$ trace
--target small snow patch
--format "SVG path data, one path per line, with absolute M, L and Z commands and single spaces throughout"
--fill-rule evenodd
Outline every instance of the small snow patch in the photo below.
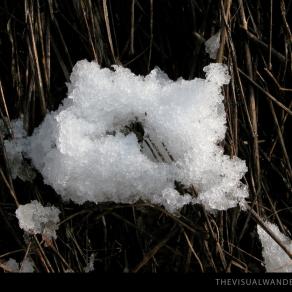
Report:
M 205 43 L 205 51 L 209 54 L 210 58 L 215 60 L 216 59 L 218 50 L 220 46 L 220 31 L 218 31 L 215 35 L 211 36 Z
M 16 216 L 18 219 L 20 228 L 27 232 L 31 234 L 41 234 L 45 239 L 57 238 L 56 231 L 58 228 L 60 210 L 55 207 L 44 207 L 37 201 L 35 200 L 30 203 L 23 205 L 19 206 L 16 211 Z
M 277 243 L 273 240 L 269 234 L 264 231 L 260 225 L 257 225 L 257 231 L 263 248 L 262 253 L 265 263 L 266 271 L 270 273 L 273 272 L 285 272 L 292 273 L 292 261 L 289 257 Z M 266 221 L 265 223 L 268 228 L 276 235 L 287 249 L 292 253 L 292 241 L 288 237 L 281 233 L 279 229 L 276 225 Z
M 3 263 L 2 264 L 2 268 L 3 266 L 5 270 L 12 273 L 33 273 L 34 271 L 34 265 L 32 261 L 28 258 L 26 258 L 20 263 L 18 263 L 15 259 L 11 258 L 9 260 Z
M 87 273 L 92 272 L 94 271 L 94 267 L 95 255 L 93 254 L 91 254 L 89 258 L 89 260 L 87 264 L 84 268 L 84 272 Z
M 26 138 L 26 133 L 23 127 L 23 123 L 22 119 L 12 120 L 11 125 L 14 137 L 14 139 L 10 140 L 5 140 L 4 143 L 7 157 L 8 161 L 11 171 L 11 175 L 14 180 L 17 177 L 24 181 L 32 181 L 35 177 L 35 172 L 32 168 L 23 158 L 23 154 L 27 146 L 28 141 Z

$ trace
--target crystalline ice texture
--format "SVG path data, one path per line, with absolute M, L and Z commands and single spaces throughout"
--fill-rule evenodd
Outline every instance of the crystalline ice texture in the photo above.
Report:
M 257 225 L 257 229 L 261 243 L 263 248 L 262 253 L 265 263 L 266 271 L 271 273 L 272 272 L 276 272 L 278 273 L 283 272 L 287 272 L 292 273 L 292 261 L 289 257 L 271 236 L 263 230 L 261 226 Z M 265 223 L 268 228 L 275 234 L 292 254 L 292 241 L 282 233 L 281 233 L 279 229 L 276 225 L 266 221 Z
M 220 44 L 220 31 L 218 31 L 215 35 L 211 36 L 205 43 L 205 49 L 208 54 L 209 54 L 210 58 L 215 60 L 217 56 L 217 54 Z
M 12 178 L 14 179 L 17 177 L 21 178 L 24 181 L 32 181 L 35 176 L 35 172 L 32 169 L 23 159 L 23 154 L 22 154 L 25 150 L 27 146 L 27 142 L 26 133 L 23 127 L 23 123 L 21 119 L 18 119 L 11 122 L 12 130 L 13 128 L 14 140 L 5 140 L 4 143 L 9 164 Z
M 56 232 L 58 228 L 60 210 L 55 207 L 44 207 L 37 201 L 35 200 L 30 203 L 23 205 L 19 206 L 16 211 L 16 217 L 18 218 L 20 227 L 27 232 L 33 234 L 41 234 L 49 239 L 57 237 Z
M 9 258 L 9 260 L 4 263 L 3 266 L 5 266 L 9 272 L 16 273 L 30 273 L 34 272 L 34 268 L 33 263 L 29 258 L 25 258 L 20 264 L 14 259 L 13 258 Z
M 189 203 L 202 203 L 207 209 L 224 210 L 243 203 L 248 194 L 247 188 L 240 181 L 247 170 L 244 161 L 223 154 L 223 148 L 217 145 L 224 139 L 226 128 L 226 116 L 223 104 L 222 86 L 230 82 L 227 67 L 221 64 L 211 64 L 204 68 L 206 79 L 197 78 L 189 81 L 181 79 L 173 81 L 157 68 L 145 77 L 135 75 L 129 70 L 119 66 L 114 66 L 113 70 L 102 68 L 95 62 L 81 61 L 75 65 L 68 86 L 68 96 L 58 110 L 48 114 L 43 122 L 26 141 L 23 153 L 28 157 L 43 176 L 45 183 L 49 184 L 66 200 L 70 199 L 80 204 L 86 201 L 101 202 L 110 201 L 126 203 L 132 203 L 140 199 L 165 206 L 170 212 L 174 212 Z M 174 181 L 178 181 L 187 187 L 193 185 L 199 197 L 195 198 L 188 194 L 181 195 L 175 188 Z

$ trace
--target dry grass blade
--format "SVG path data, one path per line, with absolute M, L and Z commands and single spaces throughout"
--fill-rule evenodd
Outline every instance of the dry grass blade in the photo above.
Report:
M 103 0 L 103 5 L 104 15 L 106 26 L 107 34 L 113 59 L 116 64 L 119 64 L 119 62 L 116 57 L 114 48 L 112 38 L 110 24 L 108 13 L 108 11 L 107 0 Z
M 5 113 L 7 120 L 8 118 L 9 127 L 11 130 L 10 119 L 10 118 L 6 103 L 3 90 L 2 83 L 0 79 L 0 88 L 1 102 L 4 108 Z
M 145 255 L 141 262 L 137 264 L 137 266 L 131 271 L 134 273 L 136 273 L 148 263 L 155 255 L 169 240 L 172 236 L 174 236 L 177 231 L 177 229 L 175 225 L 171 232 L 161 241 L 156 245 L 146 254 Z
M 147 70 L 149 73 L 150 69 L 152 55 L 153 39 L 153 0 L 150 0 L 150 37 L 149 52 L 148 63 Z
M 227 36 L 226 28 L 226 24 L 229 18 L 230 14 L 230 10 L 232 2 L 232 0 L 224 0 L 224 4 L 223 5 L 223 0 L 221 0 L 221 6 L 222 18 L 223 20 L 221 25 L 220 40 L 220 46 L 217 55 L 216 61 L 220 63 L 224 62 L 223 61 L 224 53 L 224 49 Z
M 269 45 L 260 40 L 253 34 L 249 31 L 243 25 L 243 28 L 249 40 L 250 40 L 257 44 L 263 49 L 266 51 L 269 51 Z M 285 56 L 280 53 L 273 48 L 271 48 L 271 55 L 277 58 L 280 62 L 285 63 L 286 61 L 286 60 Z
M 287 165 L 290 177 L 292 180 L 292 170 L 290 162 L 290 159 L 287 152 L 284 140 L 280 126 L 278 120 L 277 116 L 275 112 L 273 104 L 271 100 L 269 100 L 269 105 L 271 109 L 272 114 L 277 131 L 280 142 L 285 160 Z
M 192 253 L 195 257 L 200 266 L 201 272 L 205 272 L 204 271 L 203 265 L 200 259 L 197 254 L 193 248 L 192 244 L 191 244 L 190 240 L 187 235 L 185 231 L 183 231 L 183 233 L 185 237 L 189 247 Z
M 282 103 L 279 101 L 273 96 L 268 92 L 265 90 L 253 80 L 240 69 L 239 68 L 239 72 L 253 85 L 261 91 L 265 95 L 276 104 L 284 110 L 290 115 L 292 115 L 292 111 Z
M 137 0 L 132 0 L 131 9 L 131 27 L 130 44 L 130 53 L 133 54 L 135 53 L 134 46 L 134 39 L 135 33 L 134 35 L 135 29 L 135 1 Z
M 31 43 L 28 45 L 31 45 L 31 49 L 32 55 L 31 54 L 32 62 L 33 63 L 36 70 L 36 74 L 38 82 L 37 83 L 39 89 L 40 99 L 40 109 L 43 117 L 44 116 L 45 116 L 47 110 L 44 90 L 39 60 L 36 44 L 35 38 L 35 34 L 31 17 L 31 11 L 28 7 L 27 14 L 27 20 L 28 22 L 30 35 L 30 39 Z
M 86 26 L 89 38 L 89 40 L 92 50 L 94 57 L 95 60 L 98 61 L 98 59 L 97 55 L 93 41 L 93 39 L 92 35 L 88 22 L 87 17 L 88 13 L 85 10 L 85 6 L 83 1 L 80 2 L 83 14 L 84 19 Z M 92 9 L 89 10 L 92 11 Z
M 15 192 L 13 188 L 9 183 L 6 178 L 1 168 L 0 170 L 1 176 L 6 186 L 9 190 L 10 193 L 14 200 L 17 207 L 19 206 L 19 202 L 16 196 Z
M 34 241 L 36 244 L 36 251 L 39 256 L 40 259 L 43 265 L 46 270 L 46 272 L 50 273 L 54 272 L 54 270 L 48 258 L 47 257 L 45 252 L 38 239 L 36 235 L 33 235 Z
M 154 237 L 153 234 L 151 234 L 145 230 L 140 227 L 137 223 L 135 224 L 126 219 L 114 212 L 112 212 L 111 215 L 117 218 L 128 225 L 138 231 L 137 232 L 139 235 L 140 233 L 147 236 L 152 240 L 156 240 L 158 239 Z M 167 245 L 167 242 L 165 245 L 165 248 L 169 249 L 172 253 L 176 254 L 180 254 L 178 255 L 183 256 L 178 250 L 178 252 L 174 250 L 171 246 Z
M 261 171 L 259 155 L 258 136 L 257 116 L 256 105 L 255 94 L 254 89 L 250 84 L 249 89 L 249 110 L 251 118 L 252 128 L 253 146 L 252 144 L 253 150 L 253 158 L 255 162 L 254 172 L 255 174 L 256 189 L 259 188 L 260 184 Z M 253 81 L 253 74 L 252 59 L 249 44 L 248 42 L 244 42 L 246 70 L 247 68 L 249 78 Z M 244 9 L 242 0 L 239 0 L 240 13 L 241 17 L 242 23 L 243 24 L 247 30 L 247 23 Z

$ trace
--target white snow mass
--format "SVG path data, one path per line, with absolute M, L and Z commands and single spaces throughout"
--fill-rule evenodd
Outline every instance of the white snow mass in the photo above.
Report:
M 16 211 L 16 216 L 18 219 L 20 228 L 27 232 L 31 234 L 42 234 L 44 238 L 50 239 L 52 238 L 57 239 L 56 231 L 58 228 L 60 210 L 53 206 L 51 207 L 43 207 L 38 201 L 34 200 L 27 204 L 23 205 L 19 205 Z
M 203 69 L 207 79 L 182 80 L 172 81 L 160 69 L 155 69 L 146 77 L 136 76 L 128 69 L 113 65 L 113 69 L 101 68 L 97 63 L 83 60 L 75 65 L 68 86 L 68 96 L 58 110 L 48 114 L 43 122 L 28 139 L 25 154 L 42 174 L 46 184 L 50 185 L 66 200 L 70 199 L 79 204 L 89 201 L 97 203 L 108 201 L 119 203 L 132 203 L 140 199 L 156 204 L 162 205 L 171 212 L 175 212 L 185 205 L 191 203 L 201 203 L 208 209 L 225 210 L 243 203 L 248 194 L 247 187 L 240 182 L 247 169 L 245 162 L 236 157 L 232 158 L 223 154 L 223 149 L 217 144 L 224 139 L 226 128 L 226 119 L 221 88 L 224 84 L 228 84 L 230 78 L 226 65 L 213 63 Z M 175 180 L 187 187 L 193 186 L 198 194 L 197 198 L 188 193 L 180 194 L 175 187 Z
M 15 273 L 33 273 L 34 271 L 34 265 L 32 261 L 28 258 L 26 258 L 20 263 L 18 263 L 15 259 L 11 258 L 8 258 L 10 259 L 2 264 L 2 265 L 8 272 Z
M 88 261 L 87 265 L 84 267 L 84 271 L 85 273 L 89 273 L 94 271 L 94 264 L 95 258 L 95 254 L 91 254 Z
M 257 231 L 263 248 L 262 253 L 265 263 L 266 271 L 270 273 L 274 272 L 279 273 L 283 272 L 292 273 L 292 261 L 289 257 L 283 250 L 261 226 L 257 224 Z M 292 240 L 290 239 L 282 233 L 281 233 L 279 229 L 276 225 L 266 221 L 265 223 L 268 228 L 276 235 L 287 249 L 292 253 Z
M 24 181 L 32 181 L 35 177 L 35 173 L 28 163 L 23 159 L 23 152 L 27 149 L 27 145 L 26 132 L 23 127 L 23 123 L 22 119 L 12 120 L 11 125 L 14 135 L 14 139 L 10 140 L 5 140 L 4 143 L 7 157 L 8 161 L 11 171 L 11 175 L 14 180 L 17 176 Z

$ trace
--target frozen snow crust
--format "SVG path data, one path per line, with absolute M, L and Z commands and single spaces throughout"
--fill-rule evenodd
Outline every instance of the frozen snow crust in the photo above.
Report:
M 211 64 L 204 68 L 206 79 L 183 80 L 171 81 L 160 69 L 154 69 L 147 77 L 135 76 L 130 70 L 114 65 L 112 70 L 106 68 L 102 69 L 97 63 L 83 60 L 78 62 L 74 67 L 68 87 L 68 96 L 58 110 L 48 114 L 43 122 L 28 139 L 26 154 L 41 173 L 46 183 L 50 185 L 66 200 L 70 199 L 79 204 L 88 201 L 98 202 L 112 201 L 119 203 L 132 203 L 140 199 L 163 205 L 172 213 L 188 203 L 201 203 L 208 209 L 224 210 L 243 203 L 248 194 L 247 189 L 240 181 L 247 170 L 244 161 L 224 155 L 223 149 L 217 144 L 224 139 L 226 128 L 225 124 L 226 120 L 221 91 L 222 85 L 230 82 L 227 67 L 221 64 Z M 178 181 L 187 187 L 194 185 L 198 198 L 186 193 L 182 196 L 175 188 L 174 181 Z

